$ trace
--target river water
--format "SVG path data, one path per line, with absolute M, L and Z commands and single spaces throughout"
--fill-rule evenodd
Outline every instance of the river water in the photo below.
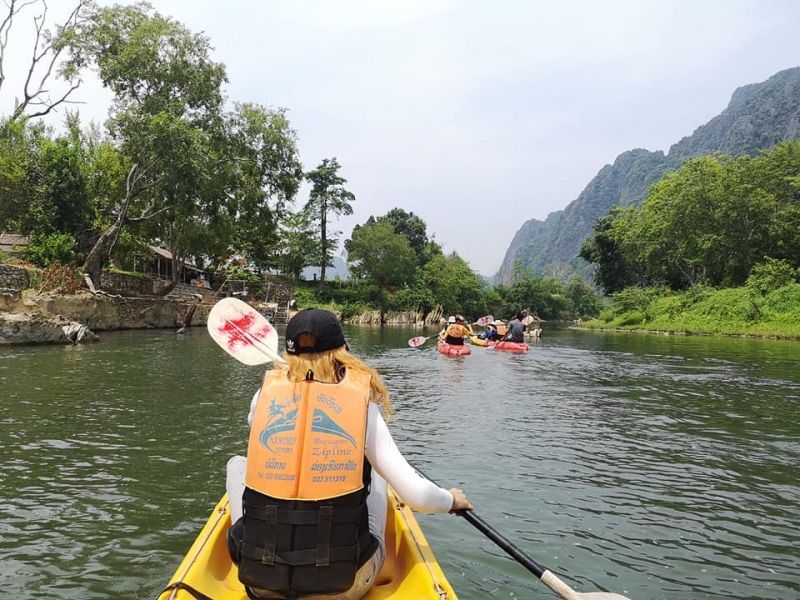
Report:
M 638 600 L 726 598 L 798 600 L 800 585 L 800 342 L 613 334 L 549 330 L 527 355 L 515 355 L 475 348 L 471 357 L 449 358 L 437 354 L 432 344 L 411 350 L 404 342 L 418 331 L 348 329 L 350 347 L 381 371 L 392 393 L 397 416 L 390 425 L 401 451 L 438 481 L 463 487 L 481 515 L 534 559 L 555 571 L 579 591 L 610 590 Z M 225 463 L 230 455 L 245 452 L 247 405 L 261 378 L 259 367 L 244 367 L 220 351 L 200 327 L 182 336 L 170 331 L 105 332 L 99 345 L 0 348 L 0 598 L 154 598 L 167 581 L 223 491 Z M 421 515 L 421 525 L 460 598 L 554 598 L 547 589 L 460 518 Z

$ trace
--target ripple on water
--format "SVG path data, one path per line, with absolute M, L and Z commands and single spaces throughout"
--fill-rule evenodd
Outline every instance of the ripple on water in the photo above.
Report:
M 386 378 L 397 413 L 390 425 L 398 444 L 412 462 L 446 485 L 464 486 L 482 516 L 534 558 L 557 571 L 579 591 L 613 590 L 639 599 L 751 598 L 785 600 L 800 598 L 800 508 L 798 403 L 800 399 L 800 344 L 734 340 L 598 335 L 553 330 L 526 355 L 512 355 L 475 348 L 472 356 L 459 360 L 443 357 L 432 348 L 408 349 L 404 342 L 418 332 L 351 329 L 348 340 Z M 70 598 L 155 597 L 198 532 L 223 489 L 224 465 L 231 454 L 244 453 L 248 404 L 261 373 L 230 361 L 198 330 L 180 338 L 169 332 L 133 332 L 103 335 L 103 343 L 87 347 L 0 349 L 0 453 L 0 493 L 5 513 L 0 522 L 0 587 L 13 598 L 53 597 Z M 549 593 L 491 543 L 458 518 L 419 515 L 423 528 L 461 599 L 549 597 Z

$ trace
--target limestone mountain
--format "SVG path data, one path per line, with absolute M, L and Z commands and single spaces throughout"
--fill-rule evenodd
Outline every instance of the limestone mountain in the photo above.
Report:
M 564 209 L 549 214 L 544 221 L 532 219 L 523 224 L 512 240 L 496 278 L 496 282 L 508 284 L 513 280 L 516 260 L 538 274 L 548 273 L 557 276 L 586 265 L 577 255 L 583 241 L 591 232 L 596 219 L 606 214 L 614 204 L 625 206 L 642 203 L 650 186 L 666 173 L 679 167 L 686 159 L 720 152 L 736 156 L 768 149 L 783 140 L 800 138 L 800 67 L 780 71 L 764 82 L 742 86 L 735 91 L 727 108 L 719 115 L 672 146 L 667 154 L 640 149 L 629 150 L 619 155 L 611 165 L 604 166 L 575 200 Z

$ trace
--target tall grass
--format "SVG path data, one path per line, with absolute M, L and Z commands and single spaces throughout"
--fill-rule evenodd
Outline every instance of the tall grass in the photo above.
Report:
M 615 295 L 609 305 L 597 319 L 583 323 L 586 327 L 599 329 L 608 328 L 699 334 L 743 335 L 800 338 L 800 283 L 792 283 L 764 293 L 748 286 L 715 290 L 701 285 L 679 293 L 665 288 L 629 288 Z

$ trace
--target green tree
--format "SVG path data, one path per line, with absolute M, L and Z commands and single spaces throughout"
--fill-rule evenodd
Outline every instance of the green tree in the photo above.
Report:
M 280 233 L 277 245 L 278 250 L 277 257 L 277 264 L 280 271 L 295 280 L 299 279 L 304 268 L 311 265 L 314 255 L 313 248 L 315 244 L 314 232 L 305 213 L 301 211 L 297 213 L 290 213 L 285 215 L 280 226 Z
M 413 212 L 407 212 L 400 208 L 393 208 L 378 220 L 385 220 L 392 225 L 395 232 L 406 238 L 417 256 L 418 264 L 423 265 L 431 258 L 431 245 L 427 233 L 427 227 L 424 221 Z
M 768 257 L 784 260 L 792 267 L 800 267 L 800 141 L 782 143 L 771 151 L 756 157 L 709 156 L 688 161 L 678 170 L 665 176 L 652 186 L 641 208 L 617 209 L 597 221 L 593 234 L 583 245 L 581 256 L 597 264 L 596 281 L 610 294 L 631 285 L 665 285 L 673 289 L 685 289 L 696 285 L 737 286 L 744 284 L 753 267 Z
M 147 221 L 169 211 L 170 234 L 176 257 L 185 231 L 182 225 L 193 218 L 203 206 L 221 200 L 223 187 L 216 178 L 223 131 L 221 84 L 225 81 L 224 67 L 210 59 L 210 43 L 205 36 L 193 34 L 183 25 L 152 11 L 146 4 L 102 9 L 96 13 L 86 33 L 90 54 L 96 62 L 101 80 L 115 95 L 107 127 L 130 167 L 124 196 L 117 199 L 111 214 L 103 215 L 106 223 L 112 223 L 102 234 L 86 258 L 83 269 L 97 286 L 105 262 L 123 227 L 131 223 Z
M 94 216 L 94 207 L 89 181 L 93 159 L 75 114 L 68 114 L 65 133 L 54 138 L 50 129 L 26 120 L 6 121 L 0 125 L 0 227 L 28 234 L 43 234 L 57 232 L 74 234 L 91 227 Z
M 67 120 L 67 134 L 53 139 L 44 140 L 41 145 L 39 161 L 42 187 L 41 210 L 42 217 L 40 230 L 76 233 L 91 226 L 93 218 L 93 208 L 88 187 L 88 172 L 91 167 L 90 158 L 85 148 L 79 122 L 76 115 L 70 115 Z
M 610 294 L 623 289 L 632 284 L 635 278 L 635 271 L 630 259 L 626 255 L 625 242 L 633 209 L 624 209 L 615 205 L 608 214 L 600 218 L 595 222 L 593 233 L 585 239 L 580 249 L 579 256 L 591 263 L 595 263 L 594 279 L 597 284 Z
M 545 319 L 558 319 L 569 309 L 570 303 L 564 293 L 563 285 L 558 279 L 536 276 L 528 269 L 522 269 L 516 276 L 514 283 L 510 287 L 506 295 L 506 304 L 504 308 L 504 314 L 511 316 L 523 309 L 527 309 L 533 314 Z
M 41 204 L 42 192 L 39 175 L 39 149 L 46 137 L 46 129 L 40 124 L 32 125 L 25 121 L 14 121 L 6 119 L 0 123 L 0 230 L 9 230 L 27 234 L 35 231 L 37 226 L 36 207 Z
M 298 155 L 296 135 L 287 118 L 284 110 L 273 110 L 257 104 L 237 104 L 234 111 L 226 115 L 227 130 L 223 140 L 228 153 L 225 157 L 226 181 L 226 196 L 229 200 L 228 214 L 234 215 L 233 239 L 229 242 L 247 257 L 252 264 L 261 269 L 277 266 L 279 248 L 283 246 L 279 238 L 278 223 L 286 214 L 287 207 L 296 195 L 304 175 Z M 294 226 L 300 226 L 299 221 L 295 220 Z
M 566 297 L 570 300 L 574 314 L 578 318 L 594 316 L 598 315 L 600 311 L 601 305 L 600 299 L 594 289 L 584 281 L 578 278 L 574 278 L 568 285 L 565 292 Z
M 412 280 L 416 266 L 416 254 L 405 237 L 397 233 L 389 222 L 383 221 L 361 227 L 354 230 L 347 246 L 348 258 L 353 265 L 352 269 L 354 273 L 373 282 L 378 286 L 379 294 L 378 300 L 381 313 L 382 324 L 387 306 L 386 299 L 387 288 L 403 286 Z
M 450 313 L 461 312 L 467 315 L 473 316 L 485 310 L 483 299 L 483 283 L 481 279 L 460 256 L 455 253 L 449 255 L 437 254 L 419 270 L 419 277 L 423 285 L 431 290 L 436 303 L 441 304 L 444 311 Z
M 348 181 L 337 173 L 341 167 L 336 158 L 324 159 L 317 168 L 306 174 L 306 178 L 311 182 L 312 186 L 309 199 L 304 208 L 318 235 L 317 256 L 313 264 L 320 266 L 320 286 L 325 280 L 326 267 L 332 264 L 333 253 L 338 237 L 338 232 L 331 231 L 328 226 L 332 217 L 342 215 L 349 215 L 353 213 L 351 202 L 355 200 L 354 194 L 345 189 L 344 185 Z

